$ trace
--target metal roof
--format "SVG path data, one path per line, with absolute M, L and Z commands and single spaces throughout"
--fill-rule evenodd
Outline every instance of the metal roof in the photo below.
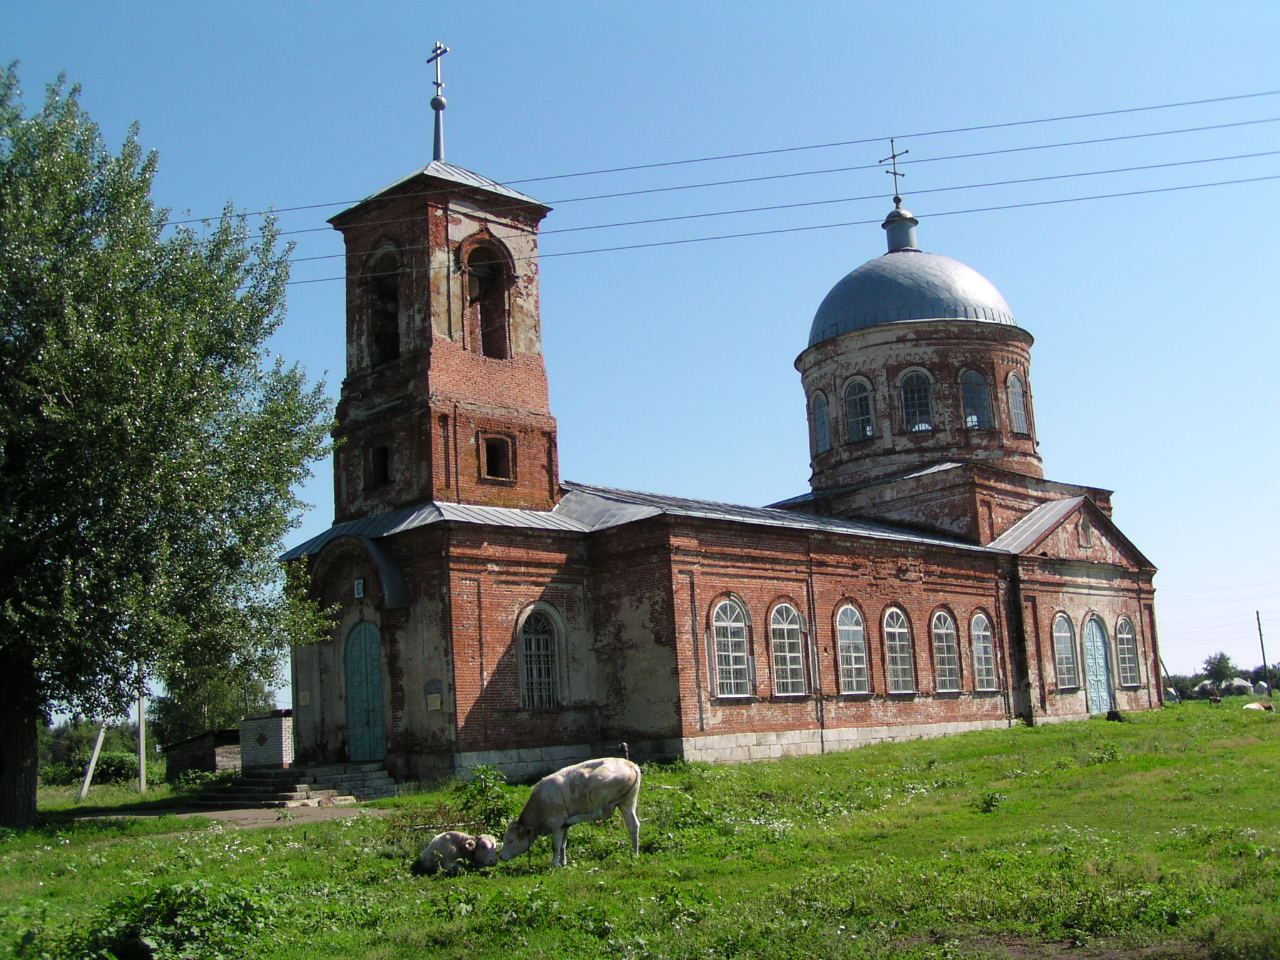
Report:
M 1030 548 L 1087 499 L 1081 496 L 1059 500 L 1053 500 L 1040 505 L 1014 524 L 999 537 L 992 541 L 991 547 L 1017 554 L 1021 553 Z
M 784 529 L 816 531 L 988 552 L 992 549 L 949 537 L 930 535 L 871 521 L 839 519 L 765 507 L 752 507 L 564 482 L 565 495 L 551 512 L 439 502 L 431 502 L 341 523 L 285 552 L 281 559 L 287 561 L 317 553 L 333 540 L 347 535 L 373 540 L 444 521 L 470 524 L 579 533 L 594 532 L 661 515 L 680 516 L 775 527 Z
M 368 202 L 419 176 L 425 175 L 452 182 L 463 186 L 479 189 L 505 197 L 549 209 L 537 200 L 512 188 L 500 184 L 484 176 L 441 160 L 434 160 L 428 165 L 405 176 L 384 188 L 372 194 L 333 217 L 330 222 Z
M 568 493 L 555 510 L 579 519 L 596 521 L 593 530 L 661 514 L 744 523 L 797 530 L 809 530 L 988 552 L 990 548 L 978 546 L 958 539 L 921 533 L 911 530 L 871 521 L 842 519 L 764 507 L 755 507 L 591 486 L 565 482 Z
M 810 347 L 847 332 L 884 324 L 913 321 L 957 319 L 1016 325 L 1011 309 L 996 287 L 975 269 L 948 257 L 912 249 L 900 249 L 892 251 L 866 263 L 849 273 L 831 289 L 815 314 L 809 340 Z

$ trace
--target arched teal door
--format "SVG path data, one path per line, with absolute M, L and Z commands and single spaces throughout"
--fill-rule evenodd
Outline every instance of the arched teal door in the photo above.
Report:
M 1107 636 L 1105 627 L 1099 619 L 1091 617 L 1086 624 L 1084 643 L 1086 678 L 1086 693 L 1089 712 L 1093 714 L 1106 713 L 1114 709 L 1113 690 L 1110 660 L 1107 653 Z
M 353 762 L 378 761 L 384 759 L 386 747 L 381 682 L 381 650 L 379 629 L 368 621 L 360 623 L 352 630 L 347 639 L 344 663 L 345 668 L 348 742 L 348 759 Z

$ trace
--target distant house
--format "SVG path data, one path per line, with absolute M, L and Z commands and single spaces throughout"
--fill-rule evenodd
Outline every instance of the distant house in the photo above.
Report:
M 240 733 L 238 728 L 207 732 L 164 747 L 166 758 L 166 780 L 175 781 L 183 774 L 189 771 L 200 771 L 213 773 L 240 772 L 241 764 Z

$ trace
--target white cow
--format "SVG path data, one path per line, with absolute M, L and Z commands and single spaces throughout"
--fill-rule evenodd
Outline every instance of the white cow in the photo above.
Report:
M 499 860 L 507 861 L 527 851 L 538 836 L 549 835 L 553 838 L 553 868 L 566 865 L 568 828 L 577 823 L 604 820 L 620 807 L 632 841 L 633 853 L 639 853 L 639 820 L 636 809 L 642 774 L 638 766 L 626 759 L 612 757 L 591 760 L 567 767 L 545 777 L 536 784 L 520 815 L 506 830 Z
M 491 867 L 498 863 L 497 840 L 491 835 L 474 836 L 458 831 L 446 831 L 433 838 L 413 866 L 413 873 L 431 875 L 439 870 L 450 876 L 456 874 L 464 862 L 477 867 Z

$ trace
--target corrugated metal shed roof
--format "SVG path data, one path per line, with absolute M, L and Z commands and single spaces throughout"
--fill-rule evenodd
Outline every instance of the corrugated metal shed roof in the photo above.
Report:
M 1030 548 L 1063 519 L 1085 501 L 1086 497 L 1074 497 L 1061 500 L 1050 501 L 1037 507 L 1013 525 L 991 543 L 991 547 L 1017 554 L 1021 553 Z

